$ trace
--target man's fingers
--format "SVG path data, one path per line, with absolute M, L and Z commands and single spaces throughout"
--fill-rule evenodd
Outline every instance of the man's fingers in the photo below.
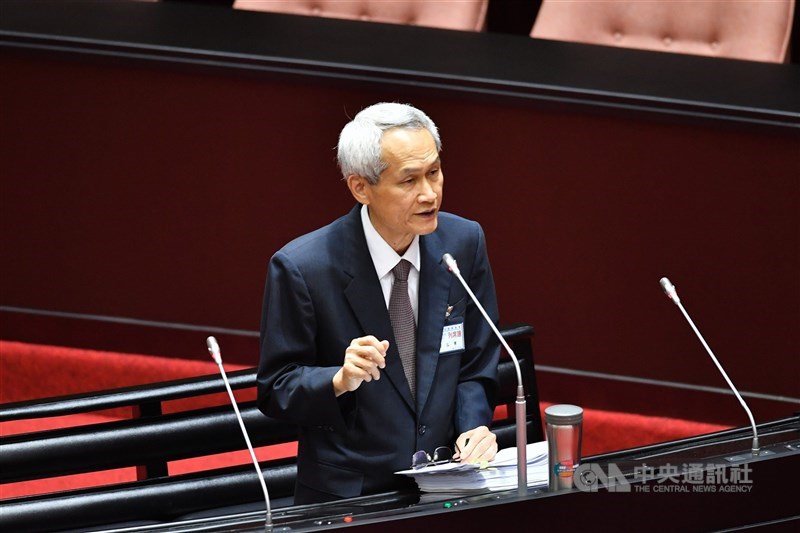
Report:
M 496 442 L 492 439 L 483 439 L 477 443 L 467 459 L 468 462 L 489 461 L 493 459 L 497 451 Z
M 371 335 L 367 336 L 353 339 L 351 342 L 351 346 L 373 346 L 377 350 L 384 353 L 388 348 L 388 341 L 380 341 L 375 337 Z
M 372 379 L 380 379 L 380 371 L 377 363 L 371 359 L 362 356 L 356 353 L 347 353 L 344 366 L 346 374 L 353 377 L 357 377 L 369 381 Z
M 346 360 L 351 362 L 360 368 L 364 368 L 365 370 L 369 370 L 373 368 L 380 369 L 385 367 L 385 358 L 380 354 L 371 348 L 358 347 L 354 348 L 351 347 L 347 349 Z
M 385 354 L 389 344 L 388 341 L 378 341 L 376 337 L 370 335 L 364 337 L 353 339 L 345 354 L 345 371 L 351 379 L 361 379 L 367 381 L 376 380 L 380 379 L 380 369 L 385 368 Z M 348 366 L 351 366 L 348 372 Z
M 354 391 L 365 381 L 380 380 L 380 369 L 385 368 L 385 355 L 389 345 L 388 340 L 380 341 L 372 335 L 352 339 L 345 351 L 343 365 L 333 378 L 333 384 L 337 397 L 347 391 Z
M 389 344 L 387 340 L 380 341 L 372 335 L 353 339 L 345 351 L 344 361 L 341 368 L 334 377 L 334 389 L 338 396 L 344 392 L 356 390 L 364 381 L 380 380 L 380 369 L 385 368 L 385 357 Z
M 352 340 L 350 346 L 346 351 L 357 354 L 362 357 L 371 360 L 375 362 L 379 368 L 385 368 L 385 356 L 389 346 L 389 341 L 378 341 L 376 337 L 370 335 Z
M 493 459 L 497 451 L 496 436 L 484 425 L 461 434 L 455 443 L 458 450 L 458 457 L 461 462 L 475 462 L 484 460 L 489 461 Z
M 456 440 L 454 458 L 463 462 L 466 461 L 473 449 L 475 444 L 470 445 L 471 438 L 473 430 L 462 433 Z

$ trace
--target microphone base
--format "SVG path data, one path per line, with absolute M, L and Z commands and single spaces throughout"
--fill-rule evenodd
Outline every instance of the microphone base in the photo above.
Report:
M 516 431 L 517 449 L 518 492 L 521 496 L 527 494 L 527 413 L 526 400 L 523 387 L 519 383 L 517 391 L 517 396 L 515 404 Z
M 753 457 L 763 457 L 776 454 L 773 450 L 763 449 L 754 449 L 749 453 L 742 453 L 738 455 L 724 457 L 725 461 L 736 464 L 745 462 L 749 461 Z

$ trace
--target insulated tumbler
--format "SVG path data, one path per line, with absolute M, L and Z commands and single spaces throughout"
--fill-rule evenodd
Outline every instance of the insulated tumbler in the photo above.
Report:
M 568 489 L 573 486 L 573 474 L 580 462 L 581 452 L 583 409 L 574 405 L 560 404 L 551 406 L 545 409 L 546 435 L 548 443 L 549 478 L 549 490 L 554 491 Z

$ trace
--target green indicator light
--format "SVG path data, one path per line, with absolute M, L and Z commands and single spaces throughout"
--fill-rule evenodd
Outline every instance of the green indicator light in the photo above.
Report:
M 443 505 L 444 508 L 448 509 L 452 507 L 454 505 L 450 502 L 445 502 Z

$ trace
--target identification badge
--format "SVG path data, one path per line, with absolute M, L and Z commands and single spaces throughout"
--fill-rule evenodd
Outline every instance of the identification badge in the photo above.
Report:
M 461 323 L 444 326 L 443 331 L 440 349 L 440 353 L 447 353 L 455 351 L 464 350 L 464 324 Z

